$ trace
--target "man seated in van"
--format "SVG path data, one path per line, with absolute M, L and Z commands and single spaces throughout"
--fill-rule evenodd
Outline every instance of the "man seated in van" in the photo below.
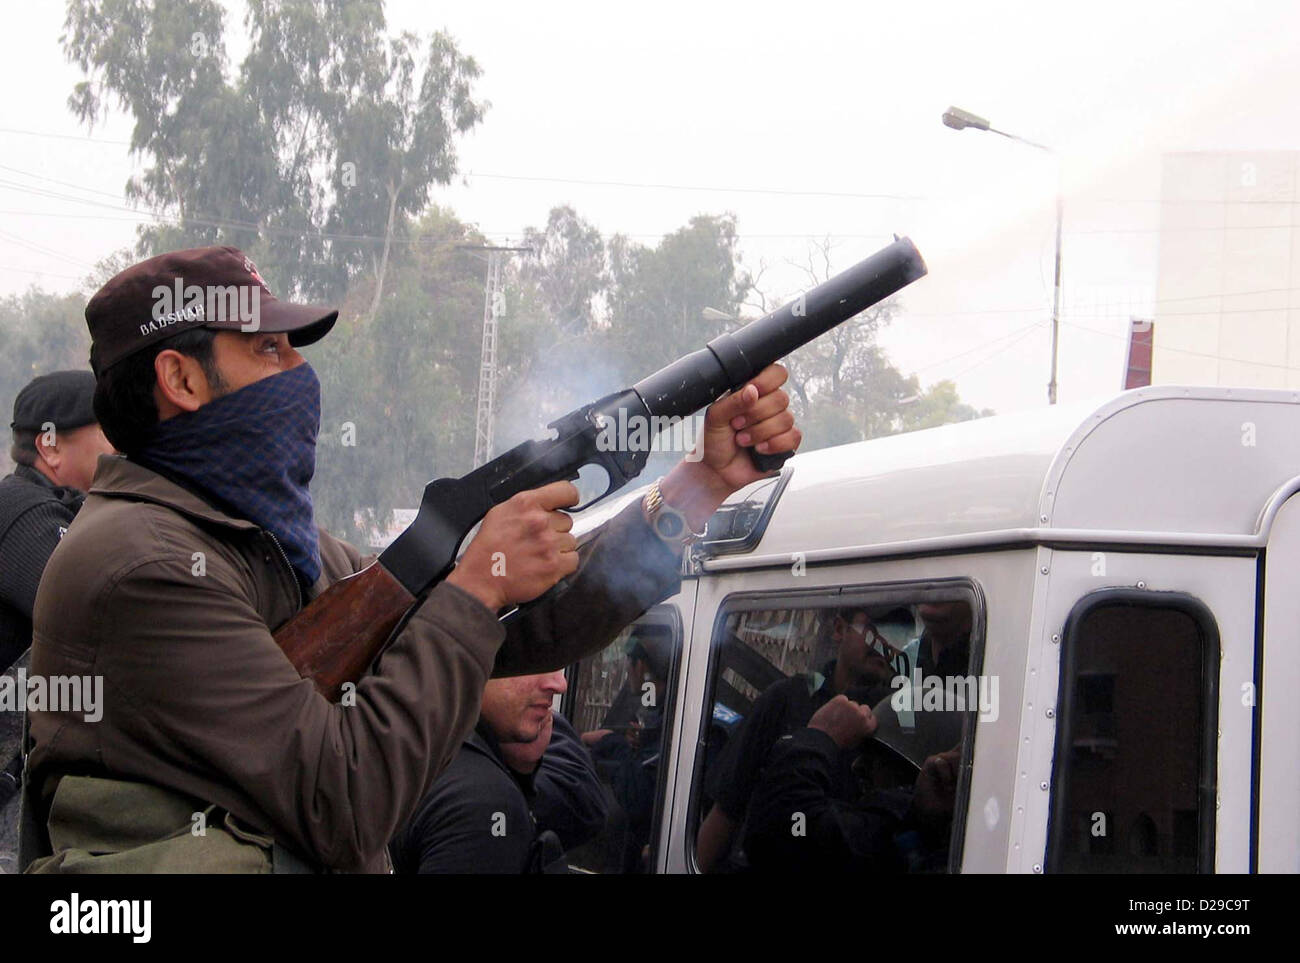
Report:
M 610 833 L 621 832 L 619 858 L 621 873 L 641 873 L 647 871 L 664 731 L 663 712 L 674 655 L 674 640 L 668 626 L 642 625 L 636 628 L 628 649 L 630 674 L 602 723 L 602 728 L 582 735 L 583 744 L 588 745 L 598 773 L 609 786 L 615 811 L 610 818 Z
M 841 694 L 820 708 L 803 728 L 781 739 L 772 749 L 751 798 L 743 845 L 753 871 L 790 874 L 937 872 L 945 870 L 960 761 L 961 713 L 917 713 L 919 724 L 901 726 L 887 699 L 873 709 Z M 852 779 L 843 776 L 842 762 L 846 755 L 853 757 Z
M 904 608 L 894 608 L 873 618 L 869 608 L 859 607 L 840 610 L 829 623 L 836 657 L 819 672 L 799 674 L 772 684 L 764 691 L 720 755 L 708 778 L 713 804 L 697 835 L 697 862 L 702 872 L 722 871 L 730 861 L 735 828 L 744 822 L 751 794 L 770 750 L 779 739 L 808 724 L 808 720 L 823 706 L 852 687 L 865 687 L 863 698 L 872 703 L 889 695 L 896 651 L 887 641 L 891 626 L 911 624 L 911 614 Z
M 968 601 L 921 602 L 916 609 L 924 627 L 922 634 L 907 645 L 904 651 L 911 665 L 915 666 L 922 676 L 947 676 L 965 675 L 968 671 L 972 625 L 972 612 Z
M 627 645 L 628 675 L 597 729 L 581 733 L 582 744 L 593 747 L 612 734 L 623 735 L 632 745 L 638 741 L 634 731 L 639 725 L 645 710 L 659 706 L 659 697 L 667 681 L 673 653 L 672 629 L 663 625 L 646 624 L 635 627 Z

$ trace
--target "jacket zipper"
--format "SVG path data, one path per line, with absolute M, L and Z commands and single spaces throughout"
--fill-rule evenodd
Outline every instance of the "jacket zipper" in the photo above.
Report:
M 283 548 L 274 534 L 266 530 L 264 534 L 270 539 L 289 574 L 290 580 L 295 588 L 297 601 L 295 611 L 301 610 L 304 603 L 301 586 L 296 573 L 292 567 Z

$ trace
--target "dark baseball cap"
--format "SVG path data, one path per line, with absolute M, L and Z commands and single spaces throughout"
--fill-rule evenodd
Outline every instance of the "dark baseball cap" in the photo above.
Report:
M 111 278 L 87 303 L 85 314 L 93 345 L 93 361 L 99 372 L 140 350 L 182 332 L 199 327 L 250 332 L 288 333 L 294 347 L 310 344 L 325 336 L 336 321 L 338 311 L 324 306 L 296 304 L 278 300 L 271 293 L 250 258 L 234 247 L 214 246 L 165 253 L 134 265 Z
M 97 422 L 93 409 L 93 397 L 96 383 L 94 374 L 87 370 L 64 370 L 36 377 L 18 392 L 14 402 L 12 430 L 44 431 L 47 424 L 53 424 L 57 429 L 70 430 Z
M 667 626 L 648 624 L 635 627 L 626 644 L 626 653 L 629 658 L 642 660 L 648 663 L 653 674 L 660 679 L 667 679 L 671 671 L 674 645 L 671 629 Z

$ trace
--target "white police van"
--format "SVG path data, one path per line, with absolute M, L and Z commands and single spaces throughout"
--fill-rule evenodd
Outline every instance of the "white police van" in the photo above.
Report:
M 606 836 L 570 859 L 575 868 L 602 871 L 690 872 L 762 868 L 754 815 L 744 811 L 744 793 L 775 792 L 752 756 L 801 723 L 794 702 L 809 710 L 832 695 L 848 613 L 868 613 L 875 648 L 903 677 L 914 675 L 926 637 L 941 635 L 926 613 L 964 613 L 960 661 L 996 704 L 973 702 L 961 708 L 952 746 L 920 740 L 911 760 L 947 747 L 957 759 L 941 846 L 899 865 L 957 872 L 1298 872 L 1300 857 L 1300 498 L 1300 391 L 1152 386 L 1107 401 L 991 418 L 797 455 L 779 476 L 739 492 L 711 521 L 708 539 L 696 546 L 679 594 L 656 607 L 604 652 L 572 668 L 564 708 L 581 731 L 599 731 L 631 671 L 665 678 L 640 688 L 651 712 L 609 728 L 617 751 L 602 763 L 614 813 Z M 899 714 L 893 732 L 951 716 L 953 705 Z M 759 702 L 774 685 L 785 692 L 784 731 Z M 658 670 L 646 660 L 637 639 L 670 639 Z M 638 491 L 584 514 L 579 531 L 613 514 Z M 709 815 L 730 796 L 732 809 L 719 841 Z M 799 815 L 792 812 L 782 831 L 799 839 Z M 865 802 L 831 801 L 839 813 Z

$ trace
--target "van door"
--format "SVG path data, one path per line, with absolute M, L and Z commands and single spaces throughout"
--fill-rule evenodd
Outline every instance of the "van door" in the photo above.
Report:
M 1025 553 L 1002 552 L 975 558 L 965 556 L 809 567 L 751 569 L 702 575 L 678 703 L 672 805 L 664 827 L 663 871 L 772 871 L 798 856 L 804 866 L 822 865 L 830 855 L 822 817 L 840 801 L 853 802 L 853 856 L 913 872 L 946 871 L 962 864 L 973 747 L 988 735 L 987 756 L 1004 729 L 1013 754 L 1017 716 L 995 711 L 998 700 L 1020 701 L 1008 660 L 1016 647 L 999 641 L 993 669 L 1010 683 L 1005 693 L 983 672 L 987 583 L 1014 594 L 1024 585 Z M 804 791 L 795 758 L 812 749 L 805 721 L 841 687 L 855 701 L 873 706 L 881 726 L 877 736 L 834 761 L 833 787 L 793 809 L 780 808 Z M 910 799 L 923 762 L 942 753 L 951 776 L 946 802 L 924 826 L 889 807 Z M 912 695 L 917 673 L 950 672 L 969 687 L 951 707 L 916 697 L 909 706 L 884 708 L 903 681 Z M 997 860 L 988 843 L 997 834 L 1004 844 L 1008 829 L 1004 807 L 990 820 L 988 794 L 1007 800 L 1012 779 L 997 787 L 987 765 L 979 810 L 982 833 L 973 854 L 979 866 Z M 1028 590 L 1020 605 L 1002 605 L 995 627 L 999 640 L 1023 638 Z M 934 662 L 946 647 L 954 658 Z M 976 707 L 982 736 L 974 736 Z
M 1249 872 L 1250 864 L 1257 563 L 1255 557 L 1041 550 L 1039 570 L 1047 586 L 1042 617 L 1031 640 L 1022 730 L 1016 852 L 1007 869 L 1022 872 Z

